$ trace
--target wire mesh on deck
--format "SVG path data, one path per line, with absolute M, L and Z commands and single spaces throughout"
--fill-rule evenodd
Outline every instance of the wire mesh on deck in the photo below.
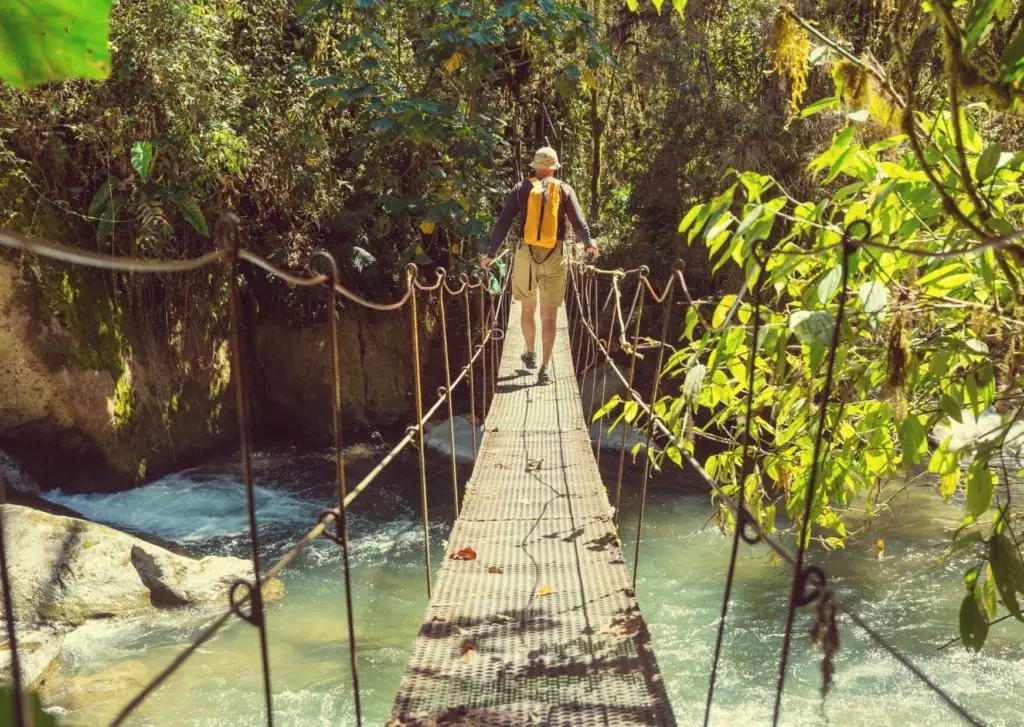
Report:
M 559 311 L 559 335 L 552 362 L 553 383 L 535 386 L 536 372 L 523 370 L 519 359 L 523 346 L 517 309 L 512 312 L 499 374 L 499 384 L 462 511 L 449 539 L 448 554 L 442 567 L 392 713 L 391 725 L 460 724 L 487 725 L 671 725 L 675 723 L 615 533 L 611 509 L 586 433 L 568 345 L 565 312 Z M 472 559 L 454 559 L 456 554 L 472 550 Z

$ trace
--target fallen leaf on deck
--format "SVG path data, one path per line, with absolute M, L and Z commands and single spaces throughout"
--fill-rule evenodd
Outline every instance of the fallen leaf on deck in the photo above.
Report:
M 463 642 L 461 649 L 461 660 L 465 663 L 469 664 L 474 662 L 478 658 L 478 654 L 475 643 L 471 640 Z
M 528 472 L 539 471 L 543 463 L 543 459 L 537 460 L 533 459 L 529 459 L 527 462 L 526 471 Z
M 503 574 L 504 570 L 502 567 L 492 566 L 488 568 L 488 573 L 493 574 Z
M 472 561 L 471 560 L 476 560 L 477 554 L 472 548 L 466 547 L 451 556 L 451 559 Z
M 553 586 L 549 585 L 542 585 L 537 592 L 537 596 L 545 596 L 552 595 L 556 592 Z
M 600 633 L 604 635 L 609 635 L 624 638 L 635 636 L 643 630 L 643 622 L 641 618 L 638 614 L 633 614 L 626 616 L 616 616 L 612 621 L 610 625 L 601 629 Z

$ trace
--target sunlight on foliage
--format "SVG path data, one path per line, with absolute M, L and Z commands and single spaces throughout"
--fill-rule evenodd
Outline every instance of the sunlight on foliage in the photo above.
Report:
M 778 71 L 788 82 L 790 93 L 790 108 L 794 114 L 798 113 L 807 87 L 807 78 L 811 45 L 808 34 L 790 16 L 784 9 L 776 13 L 769 39 L 769 50 Z

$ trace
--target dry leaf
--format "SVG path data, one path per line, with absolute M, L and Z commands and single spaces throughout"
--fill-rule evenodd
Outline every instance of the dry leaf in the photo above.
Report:
M 631 614 L 626 616 L 617 616 L 611 621 L 610 625 L 601 629 L 600 633 L 604 635 L 609 635 L 623 638 L 635 636 L 643 630 L 643 622 L 639 614 Z
M 464 55 L 461 51 L 457 51 L 444 62 L 444 68 L 448 73 L 452 73 L 459 69 L 461 66 Z
M 503 574 L 504 570 L 502 567 L 492 566 L 488 568 L 488 573 L 493 574 Z
M 550 585 L 543 585 L 537 590 L 537 595 L 542 597 L 555 594 L 556 592 L 554 587 Z
M 461 659 L 464 663 L 471 664 L 478 658 L 478 653 L 476 647 L 475 642 L 471 640 L 463 641 L 461 648 Z
M 476 559 L 477 555 L 475 551 L 472 548 L 466 547 L 451 556 L 452 559 L 459 560 L 464 560 L 471 561 Z

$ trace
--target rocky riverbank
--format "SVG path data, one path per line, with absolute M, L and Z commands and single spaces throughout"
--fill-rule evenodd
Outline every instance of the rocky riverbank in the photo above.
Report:
M 18 505 L 0 505 L 4 525 L 13 605 L 18 629 L 23 683 L 39 689 L 59 663 L 64 641 L 80 628 L 95 620 L 145 617 L 172 609 L 227 604 L 227 591 L 236 580 L 253 578 L 250 562 L 234 557 L 210 556 L 198 559 L 175 553 L 115 529 L 78 518 L 57 515 Z M 0 680 L 10 679 L 10 653 L 5 640 L 0 645 Z M 279 600 L 284 594 L 283 584 L 276 580 L 266 583 L 264 594 L 268 600 Z

